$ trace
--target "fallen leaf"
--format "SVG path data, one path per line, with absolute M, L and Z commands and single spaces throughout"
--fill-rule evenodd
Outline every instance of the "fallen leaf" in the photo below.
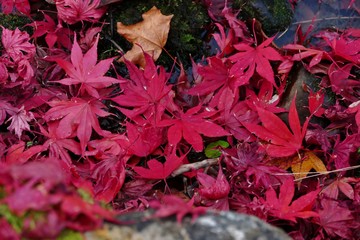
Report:
M 312 152 L 310 151 L 306 151 L 302 157 L 299 155 L 295 155 L 295 156 L 284 161 L 284 159 L 276 159 L 273 163 L 277 166 L 281 168 L 287 170 L 285 169 L 291 168 L 291 169 L 294 174 L 294 176 L 295 180 L 300 179 L 301 179 L 307 176 L 309 172 L 313 169 L 318 172 L 325 172 L 327 171 L 326 167 L 320 158 L 319 158 Z
M 256 108 L 260 119 L 262 123 L 262 126 L 256 124 L 243 122 L 242 123 L 250 132 L 254 134 L 258 137 L 268 142 L 266 146 L 266 151 L 269 156 L 274 157 L 289 157 L 294 155 L 300 151 L 303 147 L 302 144 L 307 128 L 309 121 L 309 117 L 305 122 L 301 128 L 301 126 L 298 114 L 296 107 L 296 95 L 295 95 L 290 106 L 288 118 L 289 120 L 290 130 L 287 126 L 278 116 L 271 112 L 262 108 L 258 107 Z
M 154 6 L 148 11 L 142 14 L 143 21 L 137 23 L 132 25 L 125 25 L 120 22 L 117 23 L 117 32 L 133 44 L 132 49 L 127 52 L 120 60 L 121 61 L 128 60 L 143 67 L 145 66 L 145 61 L 143 52 L 148 52 L 153 58 L 155 62 L 158 59 L 167 40 L 170 27 L 170 22 L 173 15 L 166 16 L 161 13 L 161 11 Z
M 299 162 L 299 157 L 297 156 L 294 157 L 294 160 L 291 166 L 292 172 L 293 172 L 295 176 L 295 180 L 298 179 L 305 177 L 309 173 L 311 169 L 313 169 L 318 172 L 326 172 L 327 170 L 324 164 L 321 159 L 317 157 L 314 153 L 310 152 L 305 152 L 304 156 Z M 295 158 L 296 159 L 298 160 L 296 162 Z
M 276 217 L 294 222 L 298 222 L 296 218 L 300 218 L 304 219 L 312 217 L 318 217 L 318 213 L 311 210 L 315 200 L 316 199 L 320 189 L 317 189 L 306 194 L 301 196 L 293 201 L 295 190 L 293 179 L 289 178 L 280 186 L 280 191 L 278 195 L 271 186 L 266 192 L 266 201 L 264 201 L 264 205 L 268 208 L 270 214 Z

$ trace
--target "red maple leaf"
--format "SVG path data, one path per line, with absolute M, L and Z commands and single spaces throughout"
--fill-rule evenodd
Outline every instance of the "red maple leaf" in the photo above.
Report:
M 72 45 L 70 37 L 70 36 L 74 35 L 72 29 L 64 28 L 61 23 L 56 24 L 54 20 L 48 15 L 44 14 L 44 21 L 35 21 L 29 25 L 34 27 L 34 33 L 32 37 L 35 38 L 45 35 L 45 40 L 49 48 L 52 49 L 56 43 L 58 43 L 65 47 L 70 49 Z
M 239 52 L 228 58 L 235 62 L 230 71 L 230 75 L 234 75 L 242 84 L 247 84 L 250 79 L 253 75 L 255 71 L 262 77 L 271 83 L 276 86 L 273 69 L 270 64 L 269 60 L 276 61 L 280 61 L 284 58 L 273 48 L 268 46 L 273 41 L 273 37 L 269 38 L 258 46 L 254 48 L 247 44 L 243 43 L 239 43 L 234 46 Z
M 24 14 L 29 16 L 30 14 L 30 5 L 28 0 L 0 0 L 1 7 L 4 14 L 8 14 L 12 13 L 14 8 L 15 8 L 20 12 Z
M 198 113 L 203 106 L 199 105 L 190 109 L 185 113 L 179 110 L 179 117 L 176 119 L 170 119 L 162 120 L 159 124 L 159 126 L 170 126 L 167 133 L 168 141 L 171 146 L 176 146 L 180 141 L 183 138 L 192 145 L 195 151 L 199 152 L 203 150 L 203 140 L 200 134 L 210 137 L 219 137 L 229 135 L 229 133 L 223 129 L 223 128 L 211 121 L 206 119 L 205 118 L 215 114 L 217 112 L 211 111 L 208 109 L 201 113 Z
M 80 21 L 86 21 L 95 22 L 102 17 L 105 12 L 105 8 L 99 8 L 101 0 L 75 0 L 77 1 L 69 0 L 56 0 L 56 5 L 58 13 L 58 17 L 68 24 L 73 24 Z
M 338 64 L 334 63 L 333 62 L 328 69 L 328 75 L 330 80 L 332 91 L 340 95 L 346 99 L 347 100 L 353 102 L 357 101 L 359 97 L 358 91 L 360 87 L 360 83 L 357 79 L 353 78 L 351 73 L 352 69 L 355 66 L 351 63 L 349 63 L 343 66 L 339 66 Z
M 216 54 L 220 57 L 230 54 L 234 49 L 233 46 L 234 39 L 234 32 L 231 28 L 229 31 L 226 36 L 226 34 L 223 26 L 217 23 L 215 23 L 218 28 L 220 32 L 221 33 L 217 33 L 213 34 L 213 37 L 215 40 L 221 51 Z
M 355 178 L 351 177 L 342 177 L 344 178 L 339 178 L 334 180 L 320 192 L 332 199 L 338 199 L 339 191 L 339 190 L 350 199 L 354 200 L 355 195 L 354 194 L 354 188 L 349 184 L 352 183 L 359 183 L 360 179 Z
M 270 143 L 266 147 L 266 151 L 270 156 L 275 157 L 285 157 L 290 156 L 298 152 L 302 147 L 302 142 L 306 132 L 309 120 L 309 118 L 306 120 L 302 128 L 301 127 L 295 103 L 296 94 L 292 101 L 289 111 L 289 123 L 291 131 L 288 128 L 284 122 L 277 116 L 273 113 L 269 111 L 265 110 L 261 108 L 257 108 L 260 119 L 262 123 L 262 126 L 250 123 L 242 123 L 246 128 L 260 138 Z
M 200 95 L 200 96 L 209 94 L 216 91 L 216 90 L 230 86 L 234 89 L 242 84 L 237 85 L 232 82 L 234 82 L 229 75 L 229 71 L 228 67 L 223 61 L 223 60 L 216 56 L 208 58 L 209 66 L 202 66 L 197 68 L 197 72 L 203 77 L 201 83 L 190 89 L 189 89 L 187 93 L 193 95 Z
M 340 236 L 344 239 L 352 239 L 353 231 L 351 228 L 356 229 L 355 220 L 350 210 L 345 207 L 340 205 L 338 201 L 333 200 L 325 198 L 321 200 L 322 209 L 319 210 L 319 223 L 324 229 L 329 236 L 335 238 L 336 236 Z
M 338 135 L 335 143 L 332 149 L 333 151 L 331 157 L 335 164 L 336 169 L 338 169 L 345 168 L 350 166 L 350 157 L 351 153 L 353 153 L 357 151 L 357 150 L 360 146 L 360 135 L 359 133 L 351 135 L 347 135 L 346 138 L 342 141 L 340 140 L 340 136 Z
M 32 113 L 33 112 L 27 112 L 24 108 L 24 106 L 22 106 L 18 111 L 13 114 L 6 122 L 11 121 L 11 123 L 9 127 L 7 129 L 11 131 L 14 130 L 17 136 L 20 138 L 24 130 L 30 130 L 30 126 L 28 122 L 35 118 L 34 117 Z
M 121 156 L 112 156 L 106 159 L 104 159 L 94 165 L 92 168 L 91 180 L 94 182 L 94 192 L 96 200 L 101 200 L 107 203 L 111 201 L 119 191 L 123 185 L 125 178 L 125 159 Z
M 163 128 L 155 127 L 147 124 L 142 126 L 137 125 L 126 122 L 126 130 L 129 142 L 130 143 L 129 147 L 130 153 L 140 157 L 145 157 L 152 153 L 156 149 L 164 142 L 164 133 L 165 133 Z
M 255 93 L 252 89 L 248 88 L 246 90 L 246 95 L 247 97 L 246 102 L 251 109 L 256 110 L 256 106 L 257 107 L 268 110 L 273 113 L 277 113 L 284 112 L 285 110 L 281 108 L 276 106 L 279 102 L 280 99 L 278 94 L 273 94 L 274 90 L 273 86 L 269 82 L 265 81 L 263 81 L 259 89 L 258 94 Z
M 294 61 L 300 61 L 306 58 L 310 58 L 311 56 L 311 59 L 309 63 L 309 68 L 313 67 L 320 63 L 323 58 L 327 57 L 328 54 L 325 52 L 324 51 L 311 48 L 307 48 L 302 45 L 294 44 L 289 44 L 283 47 L 286 50 L 293 50 L 299 53 L 294 54 L 291 59 Z
M 123 79 L 126 83 L 121 84 L 122 94 L 112 99 L 115 102 L 120 105 L 119 109 L 127 116 L 133 120 L 142 115 L 147 119 L 151 119 L 155 121 L 159 121 L 168 103 L 174 94 L 171 90 L 171 86 L 166 85 L 167 80 L 165 70 L 163 67 L 156 67 L 152 58 L 149 54 L 144 53 L 146 64 L 144 71 L 139 69 L 131 62 L 127 61 L 125 62 L 130 75 L 130 80 Z M 133 108 L 131 109 L 125 109 L 127 108 Z
M 12 115 L 17 114 L 15 113 L 19 111 L 18 110 L 17 108 L 12 106 L 11 104 L 6 101 L 2 100 L 0 100 L 0 124 L 1 126 L 4 122 L 6 118 L 7 114 Z
M 330 39 L 326 37 L 324 37 L 325 40 L 333 50 L 333 53 L 337 56 L 349 61 L 355 64 L 358 64 L 360 60 L 360 39 L 346 38 L 341 35 L 337 38 Z
M 140 167 L 136 166 L 133 168 L 135 172 L 141 176 L 142 178 L 151 179 L 165 179 L 175 170 L 180 166 L 182 165 L 185 155 L 178 157 L 175 152 L 174 150 L 173 152 L 166 156 L 166 159 L 164 163 L 159 162 L 158 160 L 154 159 L 149 160 L 147 163 L 148 168 Z
M 214 200 L 223 198 L 228 196 L 230 190 L 230 186 L 225 176 L 222 171 L 222 169 L 220 166 L 217 177 L 216 179 L 202 172 L 198 172 L 197 174 L 197 178 L 201 186 L 199 190 L 199 194 L 204 197 L 209 199 L 213 199 Z
M 40 125 L 39 125 L 41 133 L 48 138 L 43 144 L 35 145 L 25 150 L 25 143 L 21 142 L 17 144 L 19 148 L 15 151 L 12 152 L 7 155 L 7 163 L 24 163 L 28 161 L 31 157 L 47 150 L 49 151 L 48 156 L 53 159 L 58 159 L 62 161 L 62 167 L 68 170 L 74 167 L 72 160 L 70 156 L 68 150 L 75 154 L 80 155 L 81 151 L 79 143 L 72 139 L 58 137 L 56 133 L 56 129 L 58 128 L 59 122 L 48 122 L 48 132 Z
M 10 30 L 3 27 L 2 28 L 2 44 L 6 54 L 3 54 L 3 56 L 8 56 L 12 58 L 14 62 L 18 62 L 23 59 L 28 59 L 34 56 L 35 52 L 35 46 L 31 43 L 29 42 L 30 38 L 28 32 L 24 32 L 20 31 L 17 27 L 15 30 Z
M 75 38 L 74 39 L 74 43 L 71 52 L 71 63 L 62 59 L 57 59 L 55 60 L 61 68 L 63 68 L 68 76 L 67 78 L 64 78 L 55 82 L 65 85 L 80 85 L 79 90 L 82 95 L 85 91 L 90 95 L 96 98 L 100 98 L 99 94 L 97 89 L 102 89 L 110 86 L 113 84 L 121 82 L 121 80 L 109 77 L 103 75 L 108 71 L 113 60 L 112 58 L 103 60 L 96 64 L 97 60 L 97 51 L 98 37 L 93 46 L 83 55 L 80 47 Z
M 178 223 L 181 223 L 183 217 L 187 215 L 187 214 L 191 214 L 193 220 L 201 214 L 205 213 L 207 208 L 203 207 L 193 207 L 194 202 L 194 198 L 193 198 L 187 202 L 186 202 L 182 199 L 174 195 L 166 195 L 162 197 L 161 201 L 155 200 L 151 202 L 150 201 L 150 206 L 153 208 L 157 209 L 154 215 L 154 217 L 167 217 L 176 214 L 176 218 Z
M 48 138 L 50 138 L 42 145 L 45 147 L 49 150 L 49 156 L 50 158 L 59 159 L 63 161 L 69 169 L 73 166 L 71 157 L 70 156 L 68 151 L 69 151 L 77 155 L 81 155 L 81 149 L 79 143 L 72 139 L 59 137 L 57 134 L 57 130 L 58 128 L 59 122 L 49 122 L 48 124 L 48 128 L 47 132 L 41 125 L 40 127 L 41 133 Z
M 278 218 L 292 221 L 296 223 L 296 218 L 300 218 L 319 217 L 318 213 L 311 211 L 314 202 L 320 190 L 320 189 L 315 190 L 308 193 L 298 198 L 294 201 L 292 201 L 295 191 L 294 182 L 292 178 L 287 178 L 280 187 L 280 192 L 278 197 L 275 191 L 271 186 L 266 192 L 266 202 L 264 199 L 264 203 L 269 210 L 270 214 Z
M 315 92 L 310 89 L 308 100 L 310 114 L 312 114 L 320 118 L 325 111 L 325 109 L 321 107 L 324 101 L 325 95 L 325 94 L 323 90 L 318 90 L 320 91 Z
M 109 115 L 109 113 L 101 109 L 106 107 L 98 100 L 94 100 L 88 101 L 83 99 L 77 98 L 72 98 L 71 100 L 65 101 L 53 101 L 49 103 L 51 109 L 45 114 L 44 118 L 47 122 L 52 121 L 59 121 L 59 125 L 56 131 L 56 135 L 60 138 L 68 138 L 75 132 L 80 141 L 81 151 L 84 152 L 87 143 L 90 139 L 92 132 L 93 128 L 98 134 L 103 135 L 105 131 L 101 129 L 98 121 L 97 116 L 104 117 Z
M 256 113 L 247 105 L 245 101 L 235 101 L 233 94 L 230 94 L 231 90 L 227 90 L 227 88 L 225 88 L 222 95 L 226 96 L 223 99 L 219 98 L 220 100 L 217 106 L 219 110 L 219 113 L 215 119 L 216 123 L 224 126 L 225 130 L 230 132 L 236 139 L 240 140 L 249 141 L 254 140 L 253 136 L 247 129 L 243 127 L 242 122 L 251 122 L 253 123 L 257 121 L 258 117 Z

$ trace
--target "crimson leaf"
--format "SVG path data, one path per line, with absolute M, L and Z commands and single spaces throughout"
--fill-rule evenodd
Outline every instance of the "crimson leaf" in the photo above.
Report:
M 269 142 L 266 148 L 268 154 L 273 157 L 285 157 L 290 156 L 294 154 L 299 151 L 302 147 L 302 142 L 306 132 L 309 119 L 309 117 L 305 122 L 302 128 L 301 127 L 295 103 L 296 94 L 290 106 L 289 113 L 289 123 L 291 131 L 288 128 L 284 122 L 277 116 L 271 112 L 261 108 L 257 108 L 259 116 L 263 126 L 258 125 L 249 123 L 242 123 L 248 130 L 256 135 L 260 138 L 264 140 Z
M 56 61 L 65 71 L 68 77 L 57 81 L 61 84 L 66 85 L 80 85 L 79 93 L 84 94 L 85 91 L 90 95 L 96 98 L 100 97 L 97 89 L 100 89 L 108 87 L 113 84 L 121 82 L 120 80 L 111 77 L 103 76 L 108 70 L 113 60 L 112 58 L 100 61 L 97 65 L 97 51 L 98 37 L 93 46 L 83 55 L 80 47 L 75 38 L 74 39 L 74 43 L 71 52 L 71 63 L 62 59 L 56 59 Z
M 167 134 L 170 145 L 175 146 L 180 142 L 181 138 L 184 138 L 187 142 L 191 144 L 196 151 L 199 152 L 203 150 L 203 140 L 200 134 L 210 137 L 219 137 L 228 135 L 229 133 L 223 129 L 223 128 L 209 120 L 204 118 L 215 113 L 207 109 L 204 113 L 198 113 L 201 107 L 201 105 L 189 109 L 186 113 L 180 112 L 179 114 L 180 116 L 176 119 L 164 120 L 158 125 L 163 126 L 170 126 Z
M 319 215 L 315 212 L 310 210 L 320 190 L 320 189 L 315 190 L 304 195 L 293 201 L 294 194 L 295 190 L 293 178 L 288 178 L 280 187 L 280 192 L 278 197 L 275 191 L 271 186 L 266 192 L 266 200 L 264 203 L 269 210 L 270 214 L 281 219 L 291 220 L 289 221 L 297 222 L 296 218 L 303 218 L 316 217 Z
M 83 99 L 77 98 L 72 98 L 71 100 L 65 101 L 53 101 L 48 104 L 52 107 L 45 115 L 44 118 L 47 122 L 52 121 L 59 121 L 59 125 L 56 131 L 56 135 L 61 138 L 67 138 L 71 136 L 75 132 L 80 141 L 81 151 L 85 152 L 84 151 L 87 143 L 90 139 L 92 132 L 92 127 L 98 134 L 103 135 L 104 131 L 100 127 L 97 116 L 104 117 L 109 115 L 109 113 L 101 109 L 106 107 L 99 101 L 95 100 L 87 101 Z
M 273 37 L 269 38 L 258 46 L 254 48 L 244 43 L 239 43 L 234 46 L 239 52 L 228 58 L 236 63 L 231 67 L 230 71 L 230 75 L 234 75 L 236 77 L 240 79 L 243 84 L 247 84 L 249 80 L 253 75 L 255 71 L 262 77 L 271 83 L 275 86 L 274 73 L 269 61 L 270 60 L 275 61 L 279 61 L 283 59 L 281 55 L 273 48 L 269 46 L 273 40 Z

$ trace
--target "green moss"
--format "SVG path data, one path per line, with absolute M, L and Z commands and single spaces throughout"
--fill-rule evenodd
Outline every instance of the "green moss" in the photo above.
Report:
M 13 29 L 19 28 L 20 30 L 24 30 L 24 26 L 32 21 L 28 18 L 29 17 L 16 15 L 11 14 L 7 15 L 0 13 L 0 25 L 8 29 L 15 30 Z
M 202 35 L 205 25 L 210 22 L 206 9 L 201 4 L 188 0 L 150 0 L 146 1 L 142 0 L 128 0 L 121 3 L 108 10 L 107 22 L 113 21 L 112 27 L 110 23 L 104 30 L 107 34 L 112 35 L 112 40 L 121 46 L 125 51 L 130 49 L 133 46 L 129 43 L 118 34 L 116 30 L 116 22 L 121 22 L 124 24 L 128 25 L 136 23 L 142 20 L 141 15 L 150 9 L 154 6 L 161 10 L 162 14 L 167 15 L 173 14 L 174 16 L 171 21 L 171 25 L 168 40 L 165 48 L 171 56 L 186 64 L 184 65 L 190 64 L 189 54 L 195 58 L 199 58 L 207 53 L 203 45 Z M 169 67 L 173 66 L 173 60 L 167 53 L 163 52 L 160 57 L 157 63 Z M 110 42 L 105 45 L 107 45 L 109 54 L 116 52 L 116 47 L 109 47 Z
M 83 240 L 84 238 L 82 234 L 78 232 L 72 230 L 68 230 L 69 229 L 62 231 L 62 233 L 55 239 L 58 240 Z
M 236 0 L 234 6 L 242 9 L 240 17 L 245 20 L 255 18 L 261 22 L 263 29 L 266 34 L 270 36 L 282 31 L 286 29 L 291 23 L 293 16 L 293 11 L 290 4 L 288 0 Z
M 17 216 L 13 213 L 11 211 L 7 205 L 1 204 L 0 207 L 0 218 L 2 218 L 6 219 L 8 223 L 12 226 L 15 231 L 19 233 L 21 232 L 23 223 L 23 219 Z

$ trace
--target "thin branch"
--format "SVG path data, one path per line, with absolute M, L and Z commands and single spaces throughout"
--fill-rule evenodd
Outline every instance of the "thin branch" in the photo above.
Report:
M 360 17 L 353 16 L 351 17 L 352 16 L 347 17 L 343 16 L 344 17 L 332 17 L 316 19 L 312 20 L 308 20 L 300 21 L 292 23 L 292 25 L 303 24 L 315 22 L 325 21 L 334 20 L 342 20 L 355 19 L 359 19 Z
M 124 54 L 125 53 L 123 49 L 109 36 L 108 36 L 106 33 L 105 38 L 109 41 L 119 50 L 121 54 Z
M 216 158 L 214 159 L 206 159 L 202 161 L 198 162 L 191 163 L 189 164 L 185 164 L 181 166 L 172 173 L 171 176 L 174 177 L 189 171 L 195 170 L 206 167 L 219 164 L 218 163 L 220 159 Z
M 330 171 L 312 172 L 306 172 L 288 173 L 278 173 L 273 175 L 297 175 L 306 174 L 311 175 L 305 177 L 296 179 L 295 181 L 300 181 L 304 179 L 315 177 L 322 175 L 327 175 L 327 174 L 339 172 L 351 170 L 360 168 L 360 165 L 356 165 L 356 166 L 347 167 Z

